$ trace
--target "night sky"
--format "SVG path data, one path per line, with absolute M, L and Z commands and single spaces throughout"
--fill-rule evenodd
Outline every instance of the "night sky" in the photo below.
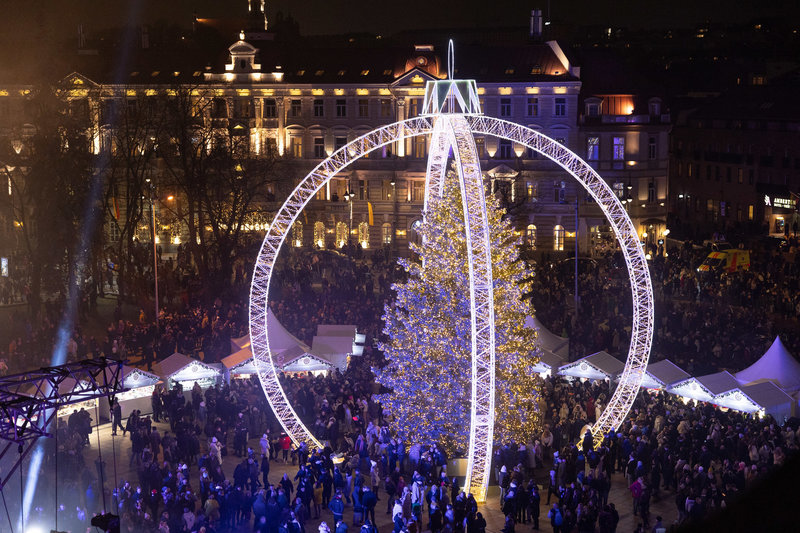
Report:
M 495 0 L 480 2 L 473 0 L 400 0 L 393 2 L 370 0 L 267 0 L 267 13 L 272 18 L 279 10 L 298 19 L 302 34 L 331 34 L 349 32 L 363 32 L 386 34 L 407 29 L 476 27 L 489 28 L 527 25 L 530 8 L 537 7 L 547 10 L 548 1 Z M 122 25 L 126 22 L 151 23 L 163 20 L 189 27 L 194 10 L 202 17 L 230 16 L 235 13 L 246 14 L 246 0 L 4 0 L 0 29 L 7 38 L 22 35 L 48 35 L 57 38 L 70 38 L 76 34 L 77 23 L 83 23 L 87 33 Z M 691 26 L 708 20 L 722 24 L 746 22 L 756 17 L 779 17 L 784 20 L 800 20 L 800 2 L 785 0 L 666 0 L 659 1 L 633 0 L 549 0 L 553 20 L 577 25 L 608 24 L 633 28 L 653 28 Z

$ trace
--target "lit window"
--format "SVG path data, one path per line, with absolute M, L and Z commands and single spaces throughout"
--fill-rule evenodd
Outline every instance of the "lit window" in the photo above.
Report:
M 337 74 L 339 76 L 344 76 L 346 72 L 345 70 L 339 70 Z
M 536 198 L 538 196 L 537 185 L 538 182 L 532 181 L 530 181 L 526 183 L 526 189 L 527 197 L 530 199 Z
M 367 69 L 365 69 L 361 71 L 361 75 L 363 76 L 367 76 L 369 74 L 369 70 Z
M 369 246 L 369 224 L 366 222 L 361 222 L 358 227 L 358 236 L 359 242 L 362 248 L 367 249 Z
M 526 244 L 533 249 L 537 248 L 536 247 L 536 226 L 533 224 L 529 224 L 526 229 Z
M 389 76 L 392 75 L 392 69 L 386 69 L 383 71 L 383 75 L 385 76 Z
M 315 76 L 322 76 L 324 74 L 324 70 L 316 70 L 315 72 Z
M 425 135 L 420 135 L 413 138 L 412 149 L 413 147 L 413 152 L 412 156 L 416 158 L 425 158 L 427 154 L 427 139 Z
M 564 251 L 564 245 L 565 231 L 564 227 L 560 225 L 556 225 L 554 228 L 554 251 Z
M 326 231 L 324 223 L 320 221 L 317 221 L 314 226 L 314 245 L 320 248 L 324 248 L 325 244 L 325 235 Z
M 338 222 L 336 225 L 336 247 L 341 248 L 346 244 L 348 240 L 348 226 L 343 222 Z
M 382 243 L 385 245 L 391 244 L 392 240 L 392 225 L 389 223 L 384 223 L 382 226 Z

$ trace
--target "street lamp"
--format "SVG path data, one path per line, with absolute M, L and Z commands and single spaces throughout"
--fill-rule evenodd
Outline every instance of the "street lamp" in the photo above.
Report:
M 349 204 L 349 224 L 348 233 L 347 244 L 349 244 L 351 239 L 353 218 L 353 200 L 354 194 L 348 189 L 344 196 L 346 200 Z
M 156 224 L 156 219 L 154 207 L 155 186 L 150 177 L 144 180 L 149 184 L 150 191 L 149 198 L 151 215 L 152 233 L 153 257 L 154 285 L 155 309 L 155 321 L 157 333 L 159 330 L 159 301 L 158 278 L 158 266 Z

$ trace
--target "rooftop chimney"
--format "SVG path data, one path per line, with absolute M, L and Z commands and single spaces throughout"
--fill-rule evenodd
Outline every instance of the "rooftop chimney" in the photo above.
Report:
M 531 39 L 540 40 L 542 39 L 543 24 L 542 11 L 539 9 L 535 9 L 531 11 L 530 22 L 530 31 L 529 35 Z

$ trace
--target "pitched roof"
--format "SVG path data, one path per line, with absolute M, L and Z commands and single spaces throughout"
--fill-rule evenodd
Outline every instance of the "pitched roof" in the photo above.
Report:
M 758 383 L 766 381 L 772 382 L 785 391 L 793 392 L 800 389 L 800 363 L 790 354 L 781 341 L 777 336 L 772 345 L 755 363 L 734 375 L 740 383 L 747 384 Z

